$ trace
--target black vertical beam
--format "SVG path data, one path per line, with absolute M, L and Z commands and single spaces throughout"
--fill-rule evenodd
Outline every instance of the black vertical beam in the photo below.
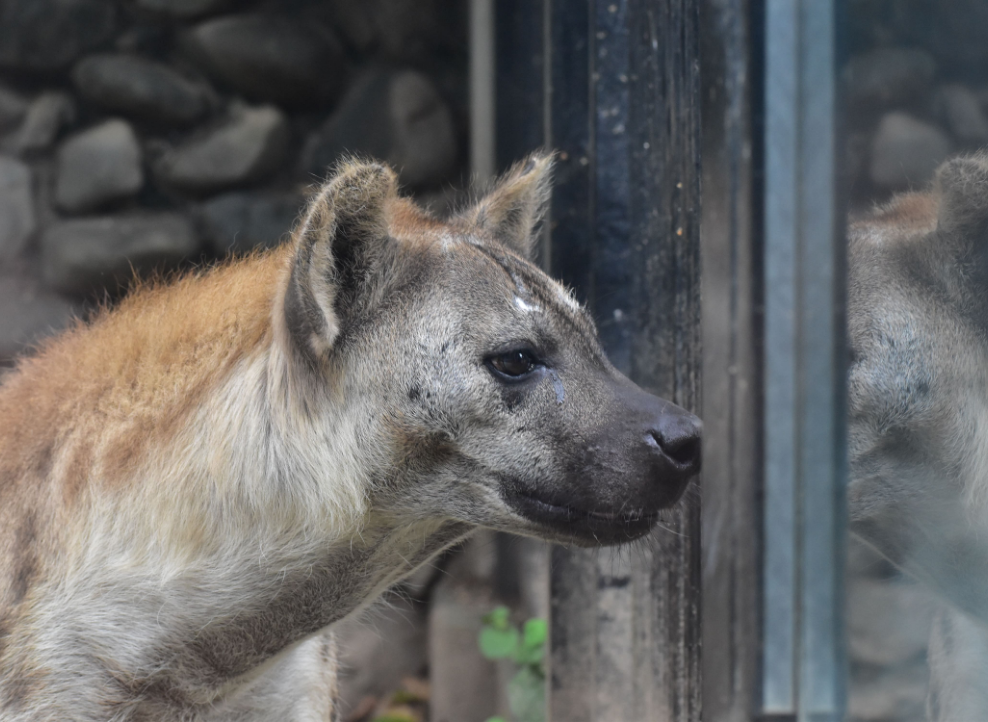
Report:
M 558 153 L 548 233 L 549 240 L 546 266 L 551 274 L 569 284 L 583 303 L 594 297 L 593 269 L 594 221 L 592 175 L 593 98 L 590 93 L 592 59 L 591 14 L 593 7 L 589 0 L 545 0 L 545 122 L 546 144 Z M 594 722 L 595 716 L 594 674 L 596 669 L 597 633 L 596 604 L 597 576 L 593 555 L 581 550 L 553 547 L 550 553 L 550 634 L 551 642 L 550 677 L 547 698 L 549 721 Z
M 569 284 L 593 311 L 611 361 L 645 388 L 694 410 L 699 402 L 699 228 L 697 8 L 693 0 L 546 0 L 545 113 L 547 145 L 557 150 L 559 161 L 549 227 L 549 269 Z M 552 555 L 552 671 L 549 698 L 550 719 L 560 722 L 600 720 L 698 720 L 700 715 L 699 644 L 699 495 L 695 489 L 640 551 L 554 549 Z
M 633 310 L 631 377 L 646 389 L 699 413 L 701 356 L 700 329 L 700 115 L 698 37 L 698 3 L 693 0 L 660 2 L 636 0 L 629 3 L 630 91 L 629 105 L 631 220 Z M 690 491 L 654 536 L 647 601 L 650 605 L 651 643 L 651 685 L 642 719 L 700 720 L 700 640 L 700 486 Z
M 544 20 L 545 10 L 543 0 L 498 0 L 495 4 L 496 112 L 495 124 L 496 146 L 496 166 L 500 172 L 532 151 L 545 146 L 544 97 Z
M 762 534 L 762 335 L 764 327 L 762 314 L 761 133 L 758 114 L 762 103 L 762 14 L 759 0 L 704 0 L 701 6 L 703 210 L 702 219 L 704 393 L 702 415 L 705 424 L 703 526 L 703 706 L 705 719 L 720 722 L 751 722 L 759 713 L 762 603 L 761 570 Z

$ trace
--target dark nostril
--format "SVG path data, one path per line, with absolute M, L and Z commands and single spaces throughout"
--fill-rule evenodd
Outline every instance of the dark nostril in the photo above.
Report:
M 687 436 L 668 440 L 659 439 L 659 445 L 667 456 L 680 466 L 687 466 L 698 464 L 700 456 L 701 446 L 700 438 Z
M 681 469 L 690 473 L 695 473 L 699 470 L 701 455 L 701 439 L 699 433 L 690 433 L 690 430 L 678 428 L 672 429 L 652 429 L 650 435 L 655 444 L 669 460 Z

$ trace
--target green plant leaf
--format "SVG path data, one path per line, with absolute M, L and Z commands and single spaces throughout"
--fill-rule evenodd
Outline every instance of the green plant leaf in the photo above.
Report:
M 497 716 L 496 717 L 492 717 L 485 721 L 488 722 L 506 722 L 506 721 L 503 717 Z
M 518 630 L 512 627 L 502 630 L 490 626 L 482 629 L 479 635 L 479 645 L 482 655 L 489 659 L 500 659 L 509 657 L 513 655 L 518 646 L 520 636 Z
M 502 605 L 497 607 L 488 614 L 483 617 L 483 621 L 486 625 L 494 628 L 500 631 L 506 631 L 511 627 L 510 620 L 510 611 L 507 607 Z
M 539 671 L 527 666 L 520 669 L 508 684 L 508 699 L 510 707 L 516 722 L 545 722 L 545 678 Z
M 548 636 L 548 626 L 546 620 L 537 618 L 533 618 L 526 621 L 523 628 L 523 644 L 527 647 L 536 647 L 544 645 Z
M 546 640 L 548 635 L 548 629 L 546 621 L 541 619 L 530 619 L 524 623 L 521 643 L 514 657 L 514 661 L 519 665 L 540 663 L 544 657 Z

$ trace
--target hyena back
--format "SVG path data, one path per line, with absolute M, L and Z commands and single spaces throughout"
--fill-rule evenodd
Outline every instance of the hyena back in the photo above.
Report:
M 526 260 L 548 193 L 549 158 L 538 154 L 509 173 L 488 195 L 448 222 L 439 222 L 399 195 L 392 170 L 374 163 L 345 163 L 314 199 L 289 244 L 218 268 L 135 291 L 115 309 L 49 343 L 4 380 L 0 394 L 0 720 L 330 719 L 334 677 L 330 626 L 477 526 L 583 545 L 623 543 L 645 535 L 698 471 L 700 423 L 689 413 L 636 387 L 612 368 L 601 351 L 592 321 L 566 290 Z

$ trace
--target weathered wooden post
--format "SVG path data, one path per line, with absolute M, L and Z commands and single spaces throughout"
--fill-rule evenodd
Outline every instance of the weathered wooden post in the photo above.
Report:
M 699 207 L 697 7 L 693 0 L 545 0 L 540 3 L 509 2 L 499 6 L 499 123 L 510 131 L 500 133 L 499 157 L 506 159 L 538 142 L 558 151 L 556 182 L 543 259 L 552 274 L 567 281 L 594 312 L 607 351 L 614 364 L 644 387 L 694 410 L 699 402 Z M 549 717 L 557 722 L 592 720 L 699 720 L 699 494 L 696 488 L 647 544 L 633 550 L 582 551 L 554 547 L 551 557 L 552 638 Z
M 762 249 L 760 234 L 760 94 L 757 0 L 704 0 L 701 5 L 703 211 L 701 225 L 701 247 L 703 263 L 703 366 L 704 394 L 702 410 L 705 426 L 702 521 L 703 645 L 703 713 L 706 720 L 721 722 L 752 722 L 759 708 L 761 675 L 762 433 Z
M 697 7 L 691 0 L 553 3 L 548 11 L 548 142 L 560 151 L 559 195 L 554 200 L 549 239 L 550 268 L 579 289 L 598 319 L 602 339 L 614 364 L 645 388 L 694 410 L 699 404 L 699 189 Z M 700 720 L 700 602 L 699 493 L 695 488 L 642 549 L 593 552 L 555 548 L 552 557 L 552 674 L 549 709 L 553 721 Z

